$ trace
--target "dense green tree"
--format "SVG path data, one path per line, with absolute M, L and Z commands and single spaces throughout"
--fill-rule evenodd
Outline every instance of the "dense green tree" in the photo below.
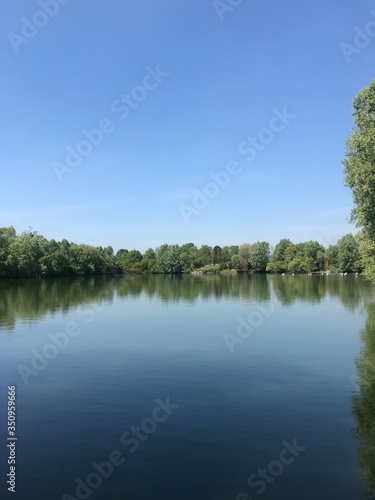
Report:
M 43 255 L 40 259 L 41 270 L 43 276 L 52 276 L 69 275 L 71 271 L 69 265 L 69 255 L 63 252 L 63 247 L 58 243 L 54 240 L 50 240 L 50 241 L 46 243 L 44 250 Z
M 295 258 L 297 254 L 297 249 L 295 244 L 291 243 L 285 248 L 284 255 L 284 261 L 286 269 L 290 271 L 291 269 L 291 264 L 292 262 Z
M 270 248 L 269 243 L 262 241 L 264 242 L 258 242 L 254 243 L 251 247 L 250 264 L 251 269 L 255 272 L 265 272 L 269 261 L 270 253 Z
M 17 276 L 34 277 L 41 277 L 43 273 L 42 265 L 40 261 L 46 251 L 47 245 L 47 240 L 35 232 L 29 231 L 23 233 L 16 239 L 12 243 L 9 248 L 9 252 L 7 260 L 8 269 Z
M 307 272 L 311 269 L 310 268 L 305 257 L 298 252 L 294 255 L 292 259 L 289 263 L 288 266 L 288 270 L 293 273 L 300 273 Z
M 333 272 L 337 272 L 339 268 L 338 263 L 338 247 L 336 243 L 335 245 L 331 245 L 326 249 L 325 254 L 326 268 L 331 271 Z
M 243 244 L 239 246 L 238 255 L 239 260 L 240 264 L 242 270 L 249 270 L 250 266 L 251 250 L 251 245 L 248 243 L 243 243 Z
M 341 272 L 356 272 L 360 270 L 360 263 L 359 244 L 358 239 L 351 234 L 347 234 L 339 240 L 337 244 L 338 250 L 337 258 L 338 266 L 338 270 Z
M 231 262 L 230 267 L 233 269 L 238 270 L 242 270 L 243 268 L 238 254 L 233 254 L 231 258 Z
M 143 268 L 142 263 L 143 255 L 137 250 L 133 250 L 129 251 L 125 249 L 122 249 L 117 252 L 116 257 L 116 262 L 117 266 L 121 272 L 129 273 L 138 272 L 142 272 Z
M 354 207 L 352 211 L 352 219 L 362 230 L 360 250 L 363 258 L 365 276 L 375 281 L 375 175 L 375 79 L 355 96 L 353 103 L 353 114 L 355 126 L 347 140 L 347 151 L 343 162 L 345 170 L 345 182 L 352 190 L 354 202 Z
M 142 263 L 143 261 L 143 267 L 144 271 L 148 272 L 152 272 L 155 270 L 156 262 L 156 256 L 155 251 L 151 248 L 150 248 L 144 253 Z
M 237 245 L 232 245 L 228 248 L 230 248 L 231 255 L 238 255 L 239 250 L 239 246 Z
M 317 255 L 317 259 L 318 269 L 321 270 L 325 270 L 326 268 L 325 253 L 325 249 L 322 245 L 321 249 L 318 250 Z
M 221 269 L 227 269 L 230 267 L 231 257 L 231 253 L 230 248 L 229 246 L 225 246 L 222 248 L 221 255 Z
M 121 257 L 125 255 L 129 252 L 128 249 L 119 249 L 117 253 L 116 254 L 116 258 L 123 258 Z
M 197 247 L 192 243 L 188 243 L 180 247 L 180 260 L 183 272 L 190 272 L 200 266 L 199 253 Z
M 271 262 L 268 264 L 267 269 L 268 271 L 277 273 L 284 272 L 288 270 L 288 268 L 285 257 L 285 252 L 288 247 L 294 244 L 288 239 L 281 239 L 279 243 L 275 247 L 272 257 Z M 289 253 L 288 258 L 292 259 L 294 255 L 292 255 L 292 251 L 293 247 L 289 247 Z
M 283 273 L 287 270 L 284 261 L 272 260 L 267 264 L 266 270 L 267 272 L 276 273 Z
M 232 257 L 238 255 L 238 246 L 237 246 L 231 245 L 233 246 L 224 246 L 221 251 L 221 259 L 220 268 L 223 269 L 231 269 L 232 267 Z
M 212 250 L 212 263 L 215 264 L 220 264 L 221 262 L 221 254 L 222 250 L 220 246 L 216 245 Z
M 178 274 L 182 272 L 182 265 L 180 259 L 180 253 L 178 245 L 172 245 L 164 244 L 159 248 L 157 249 L 156 254 L 157 261 L 156 262 L 156 267 L 159 272 L 173 274 Z
M 289 272 L 293 273 L 297 273 L 306 272 L 310 270 L 308 260 L 305 254 L 305 250 L 306 244 L 302 243 L 296 244 L 291 243 L 285 248 L 284 257 L 284 261 L 285 267 Z
M 275 246 L 274 252 L 272 256 L 272 261 L 284 261 L 285 259 L 285 251 L 288 246 L 293 243 L 288 239 L 281 239 L 279 243 Z
M 360 256 L 361 258 L 361 266 L 364 273 L 365 277 L 375 282 L 375 240 L 366 236 L 365 232 L 361 231 L 358 235 Z
M 309 272 L 316 272 L 325 269 L 326 256 L 324 247 L 316 241 L 311 241 L 294 244 L 287 239 L 283 239 L 276 245 L 271 262 L 267 265 L 267 270 L 273 272 L 286 272 L 286 271 L 294 273 Z
M 303 255 L 305 259 L 307 266 L 307 270 L 314 272 L 321 270 L 324 270 L 325 264 L 325 250 L 323 246 L 316 241 L 308 241 L 303 244 Z
M 207 245 L 203 245 L 199 248 L 198 252 L 199 254 L 199 259 L 202 266 L 210 264 L 212 264 L 212 247 L 211 247 Z
M 0 276 L 7 276 L 10 272 L 7 261 L 9 255 L 10 247 L 16 239 L 16 230 L 12 227 L 2 227 L 0 230 Z

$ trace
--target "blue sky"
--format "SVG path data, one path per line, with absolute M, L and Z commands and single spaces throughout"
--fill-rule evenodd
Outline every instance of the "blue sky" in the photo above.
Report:
M 375 6 L 368 0 L 298 2 L 269 0 L 242 0 L 235 8 L 212 1 L 142 0 L 131 2 L 100 2 L 96 0 L 72 0 L 49 6 L 56 15 L 40 14 L 44 1 L 21 0 L 0 5 L 2 74 L 0 92 L 2 101 L 0 157 L 1 173 L 0 226 L 13 225 L 19 233 L 31 226 L 45 237 L 142 251 L 165 243 L 236 244 L 265 240 L 274 245 L 284 236 L 295 242 L 316 239 L 327 245 L 357 228 L 347 223 L 352 205 L 351 191 L 343 185 L 342 157 L 345 151 L 345 140 L 352 127 L 352 98 L 374 78 L 375 30 L 370 24 L 368 40 L 355 45 L 356 27 L 364 30 L 375 17 Z M 237 162 L 239 172 L 199 210 L 193 204 L 194 190 L 204 192 L 212 172 L 224 171 L 229 161 Z M 67 145 L 74 150 L 85 137 L 82 131 L 96 129 L 103 120 L 107 120 L 107 132 L 74 169 L 66 163 Z M 267 138 L 251 163 L 237 150 L 242 142 L 259 135 Z M 278 109 L 295 117 L 272 137 L 265 132 Z M 131 103 L 120 114 L 118 102 L 130 95 Z M 343 41 L 356 48 L 350 57 L 343 54 Z M 58 163 L 67 169 L 59 178 L 53 168 Z M 194 208 L 187 219 L 183 217 L 181 205 Z M 26 19 L 41 26 L 25 28 Z M 144 79 L 148 73 L 163 75 Z

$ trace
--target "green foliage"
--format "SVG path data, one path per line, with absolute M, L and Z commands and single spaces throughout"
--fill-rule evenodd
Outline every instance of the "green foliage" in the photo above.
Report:
M 335 245 L 331 245 L 326 249 L 325 254 L 326 268 L 331 271 L 333 272 L 337 272 L 339 271 L 338 258 L 338 248 L 337 244 Z
M 236 255 L 237 257 L 238 253 L 238 246 L 224 246 L 221 251 L 221 259 L 220 268 L 221 270 L 232 269 L 232 257 Z
M 278 273 L 290 272 L 293 273 L 316 272 L 325 270 L 331 254 L 328 255 L 324 247 L 316 241 L 311 241 L 295 244 L 286 239 L 282 239 L 276 246 L 271 261 L 267 266 L 267 271 Z
M 289 239 L 281 239 L 279 243 L 276 246 L 273 253 L 271 262 L 268 263 L 266 269 L 268 272 L 277 273 L 282 273 L 288 271 L 288 264 L 292 259 L 294 255 L 293 246 Z M 288 248 L 288 252 L 286 253 L 287 248 Z
M 316 241 L 309 241 L 303 244 L 303 255 L 305 262 L 306 270 L 313 272 L 324 270 L 325 266 L 325 250 L 323 246 Z
M 272 273 L 282 273 L 286 271 L 285 263 L 283 261 L 279 261 L 273 260 L 267 264 L 266 271 Z
M 343 272 L 358 272 L 361 268 L 360 263 L 359 244 L 358 240 L 351 234 L 347 234 L 338 241 L 337 246 L 338 250 L 337 255 L 338 271 Z
M 355 127 L 347 141 L 347 149 L 346 156 L 343 162 L 345 169 L 345 179 L 346 183 L 352 190 L 354 199 L 355 207 L 352 212 L 352 218 L 359 226 L 364 228 L 369 236 L 375 239 L 375 143 L 374 139 L 375 135 L 375 80 L 373 80 L 370 85 L 359 92 L 354 99 L 353 104 L 353 112 Z
M 44 254 L 47 248 L 47 240 L 40 236 L 38 236 L 36 232 L 24 232 L 22 235 L 15 239 L 9 248 L 9 252 L 7 260 L 7 264 L 10 271 L 18 275 L 29 277 L 41 277 L 43 273 L 43 269 L 40 261 Z
M 137 250 L 133 250 L 129 251 L 126 249 L 120 249 L 116 255 L 116 263 L 117 267 L 121 272 L 126 273 L 133 273 L 142 272 L 143 268 L 142 263 L 143 257 L 141 253 Z
M 302 273 L 310 271 L 310 269 L 306 259 L 301 255 L 300 254 L 296 254 L 290 262 L 288 266 L 288 270 L 293 273 Z
M 10 273 L 9 264 L 8 259 L 11 245 L 15 241 L 16 237 L 16 230 L 12 227 L 4 227 L 0 229 L 0 277 L 9 275 Z
M 151 248 L 150 248 L 144 253 L 143 258 L 143 267 L 145 272 L 154 272 L 156 268 L 156 256 L 155 251 Z
M 281 239 L 279 243 L 276 246 L 273 253 L 272 260 L 274 262 L 283 262 L 285 259 L 285 251 L 287 247 L 292 243 L 289 239 Z
M 241 245 L 240 246 L 238 252 L 238 256 L 241 270 L 249 270 L 250 266 L 251 250 L 251 246 L 249 243 L 245 243 Z
M 0 276 L 25 277 L 68 276 L 98 274 L 108 274 L 116 271 L 112 247 L 103 248 L 86 245 L 79 245 L 63 240 L 59 242 L 48 240 L 42 236 L 38 235 L 36 231 L 26 231 L 17 237 L 14 228 L 1 228 L 0 233 Z
M 297 254 L 297 249 L 295 244 L 291 243 L 285 248 L 284 253 L 284 258 L 285 266 L 288 271 L 292 271 L 292 263 L 295 258 L 296 258 Z
M 234 269 L 238 270 L 242 269 L 242 267 L 239 256 L 238 254 L 234 254 L 233 256 L 232 254 L 230 266 Z
M 200 262 L 202 266 L 213 263 L 212 262 L 212 248 L 207 245 L 203 245 L 199 248 L 198 253 Z
M 272 272 L 276 273 L 289 272 L 295 273 L 319 270 L 324 269 L 325 263 L 345 272 L 352 272 L 360 270 L 361 260 L 359 254 L 359 243 L 367 260 L 374 258 L 374 247 L 362 233 L 361 238 L 348 235 L 326 250 L 317 242 L 312 241 L 295 244 L 286 239 L 280 241 L 276 248 L 272 259 L 270 262 L 270 247 L 267 242 L 245 243 L 240 246 L 214 246 L 202 245 L 199 249 L 192 243 L 187 243 L 181 246 L 164 244 L 155 250 L 150 248 L 143 254 L 137 250 L 119 249 L 115 255 L 112 246 L 102 247 L 72 243 L 65 239 L 60 242 L 48 240 L 34 231 L 29 230 L 18 236 L 13 227 L 0 228 L 0 277 L 33 277 L 37 278 L 51 276 L 87 276 L 94 275 L 156 273 L 171 274 L 190 273 L 195 271 L 208 272 L 246 272 L 251 271 L 255 273 Z M 368 265 L 368 276 L 371 269 Z M 375 269 L 371 270 L 375 276 Z
M 212 263 L 215 264 L 220 264 L 221 262 L 221 256 L 222 250 L 220 246 L 217 245 L 213 248 L 212 253 Z
M 171 245 L 165 244 L 156 250 L 156 267 L 157 271 L 164 273 L 173 274 L 177 274 L 182 272 L 182 264 L 180 258 L 179 245 Z
M 375 282 L 375 240 L 369 238 L 362 233 L 359 233 L 359 250 L 361 258 L 361 262 L 363 269 L 363 273 L 366 278 L 374 282 Z
M 351 188 L 353 194 L 354 206 L 351 217 L 356 224 L 363 229 L 363 243 L 360 247 L 365 274 L 369 279 L 374 279 L 375 257 L 372 251 L 375 239 L 375 123 L 375 79 L 370 84 L 359 92 L 353 100 L 353 114 L 355 127 L 346 142 L 347 146 L 346 156 L 343 161 L 345 172 L 345 184 Z
M 205 273 L 215 273 L 220 271 L 220 265 L 218 264 L 209 264 L 199 269 L 200 272 Z
M 262 241 L 264 242 L 258 242 L 254 243 L 251 247 L 250 264 L 251 269 L 255 272 L 265 272 L 269 261 L 270 251 L 270 247 L 269 243 Z
M 199 253 L 197 247 L 192 243 L 183 245 L 180 249 L 180 260 L 182 268 L 182 272 L 190 272 L 200 266 Z

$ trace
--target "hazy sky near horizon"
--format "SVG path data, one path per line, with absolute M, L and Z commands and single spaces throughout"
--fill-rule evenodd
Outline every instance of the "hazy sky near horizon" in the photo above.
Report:
M 0 157 L 1 173 L 0 226 L 14 226 L 19 233 L 31 227 L 48 238 L 144 251 L 164 243 L 224 245 L 267 240 L 273 245 L 284 237 L 296 242 L 313 239 L 327 245 L 356 228 L 348 223 L 352 202 L 351 191 L 345 187 L 342 162 L 346 139 L 353 125 L 352 98 L 373 79 L 375 55 L 375 6 L 370 0 L 326 1 L 307 2 L 266 0 L 183 1 L 175 0 L 117 2 L 50 0 L 21 0 L 0 5 L 2 77 L 0 83 L 2 104 Z M 214 186 L 213 174 L 231 167 L 235 169 L 221 177 L 222 187 Z

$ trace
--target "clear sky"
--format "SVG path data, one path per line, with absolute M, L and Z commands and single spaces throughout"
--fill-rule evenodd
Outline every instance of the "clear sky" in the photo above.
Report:
M 148 0 L 126 1 L 72 0 L 57 4 L 55 0 L 1 2 L 1 133 L 0 153 L 1 175 L 0 226 L 13 225 L 19 233 L 31 226 L 45 237 L 119 248 L 146 250 L 164 243 L 224 245 L 267 240 L 273 245 L 284 237 L 296 242 L 313 239 L 327 245 L 357 228 L 347 223 L 352 203 L 351 191 L 345 187 L 341 160 L 345 151 L 345 140 L 352 127 L 352 98 L 374 78 L 375 48 L 375 6 L 371 0 L 317 0 L 313 2 L 265 0 L 206 0 Z M 210 172 L 224 171 L 229 163 L 236 166 L 235 175 L 226 173 L 226 187 L 214 187 Z M 196 190 L 210 193 L 211 198 L 197 200 Z M 356 29 L 367 30 L 371 36 L 358 36 Z M 353 46 L 344 54 L 342 42 Z M 88 133 L 101 126 L 105 132 Z

